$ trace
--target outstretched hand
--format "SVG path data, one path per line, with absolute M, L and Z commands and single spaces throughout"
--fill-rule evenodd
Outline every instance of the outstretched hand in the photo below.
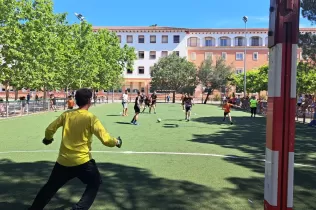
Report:
M 43 144 L 48 145 L 52 143 L 54 139 L 49 140 L 45 138 L 42 140 Z
M 122 140 L 119 136 L 117 139 L 116 147 L 121 148 L 122 144 Z

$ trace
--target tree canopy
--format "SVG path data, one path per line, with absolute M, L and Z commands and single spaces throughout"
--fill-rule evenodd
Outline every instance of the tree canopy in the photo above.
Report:
M 302 53 L 304 60 L 308 62 L 313 69 L 316 65 L 316 34 L 310 33 L 312 32 L 308 32 L 306 33 L 300 34 L 300 40 L 299 45 L 302 49 Z M 316 24 L 316 2 L 313 0 L 301 0 L 302 16 L 312 22 L 310 23 L 312 24 Z
M 197 73 L 195 65 L 187 60 L 186 58 L 177 56 L 176 53 L 174 53 L 159 59 L 158 63 L 155 63 L 152 69 L 151 74 L 152 79 L 151 83 L 151 87 L 156 90 L 167 90 L 175 92 L 180 92 L 184 91 L 189 92 L 187 91 L 193 92 L 198 82 L 196 74 Z
M 222 87 L 226 87 L 231 80 L 233 71 L 231 66 L 226 64 L 225 60 L 221 59 L 223 58 L 217 58 L 214 66 L 213 63 L 211 59 L 207 59 L 203 61 L 199 68 L 198 73 L 198 77 L 201 84 L 203 86 L 208 90 L 208 93 L 204 103 L 206 103 L 211 92 L 216 89 L 221 89 Z
M 268 86 L 268 68 L 267 64 L 256 69 L 249 71 L 246 72 L 246 81 L 247 83 L 246 88 L 248 93 L 253 93 L 262 91 L 267 90 Z M 234 75 L 232 84 L 236 86 L 236 92 L 242 92 L 244 88 L 244 75 L 242 74 L 236 74 L 238 75 Z
M 316 8 L 315 1 L 313 0 L 301 0 L 302 15 L 303 17 L 308 19 L 310 21 L 315 24 L 316 22 Z
M 121 47 L 118 39 L 115 33 L 104 29 L 93 32 L 92 25 L 85 21 L 78 24 L 68 24 L 66 14 L 55 14 L 53 10 L 53 4 L 52 0 L 22 0 L 18 1 L 10 0 L 0 0 L 0 60 L 0 83 L 19 89 L 23 87 L 34 89 L 48 90 L 87 87 L 97 89 L 110 89 L 121 80 L 123 71 L 127 68 L 131 68 L 136 57 L 134 49 L 126 45 Z

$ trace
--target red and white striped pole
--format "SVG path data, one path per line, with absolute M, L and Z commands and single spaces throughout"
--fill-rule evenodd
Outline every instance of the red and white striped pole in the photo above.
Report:
M 299 30 L 299 22 L 300 0 L 270 0 L 270 16 L 269 39 L 270 56 L 269 67 L 269 75 L 268 92 L 269 96 L 268 103 L 266 139 L 265 185 L 264 188 L 264 210 L 293 210 L 294 149 L 295 133 L 296 85 L 297 49 Z

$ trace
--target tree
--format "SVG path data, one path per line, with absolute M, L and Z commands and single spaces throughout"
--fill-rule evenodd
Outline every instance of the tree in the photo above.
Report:
M 299 45 L 302 49 L 302 53 L 304 60 L 309 62 L 310 66 L 315 67 L 316 65 L 316 35 L 309 32 L 308 33 L 300 34 L 300 40 Z M 316 6 L 315 1 L 311 0 L 301 0 L 302 16 L 312 22 L 310 23 L 315 25 L 316 21 Z
M 156 63 L 154 65 L 151 72 L 152 81 L 151 82 L 151 87 L 156 90 L 173 91 L 173 103 L 175 103 L 175 93 L 183 90 L 190 87 L 196 87 L 197 83 L 197 73 L 196 68 L 194 64 L 186 60 L 186 58 L 177 56 L 175 53 L 162 58 Z
M 316 8 L 315 1 L 313 0 L 301 0 L 302 15 L 303 17 L 308 19 L 310 21 L 315 24 L 316 22 Z
M 208 93 L 206 98 L 204 102 L 205 105 L 212 91 L 216 89 L 221 89 L 222 87 L 226 87 L 231 79 L 232 73 L 232 67 L 226 64 L 224 60 L 222 58 L 218 58 L 214 66 L 212 66 L 212 60 L 208 59 L 202 62 L 201 66 L 199 67 L 198 76 L 200 83 L 208 89 Z
M 312 69 L 308 63 L 301 62 L 298 64 L 297 71 L 297 92 L 300 93 L 304 93 L 315 94 L 316 92 L 316 68 Z
M 134 60 L 136 59 L 136 55 L 134 50 L 135 49 L 126 45 L 121 49 L 120 44 L 116 34 L 107 30 L 99 30 L 95 35 L 96 42 L 95 53 L 95 57 L 97 58 L 98 70 L 92 83 L 92 88 L 99 89 L 108 89 L 116 86 L 121 79 L 123 73 L 126 68 L 132 68 Z
M 268 65 L 264 65 L 256 69 L 246 72 L 246 91 L 249 93 L 253 93 L 262 91 L 267 90 L 268 86 Z M 242 74 L 238 74 L 233 77 L 233 81 L 232 84 L 236 86 L 236 91 L 239 92 L 243 91 L 244 87 L 244 75 Z
M 2 0 L 0 3 L 0 66 L 0 83 L 5 84 L 6 94 L 6 99 L 8 102 L 9 92 L 9 86 L 14 83 L 17 85 L 21 83 L 20 78 L 24 76 L 26 71 L 21 71 L 21 64 L 23 63 L 23 59 L 24 55 L 20 50 L 21 48 L 23 35 L 21 22 L 25 19 L 22 12 L 25 1 Z
M 59 51 L 59 41 L 58 32 L 59 22 L 63 22 L 65 15 L 61 16 L 53 13 L 53 4 L 51 0 L 41 0 L 31 1 L 27 0 L 24 8 L 26 16 L 26 20 L 24 25 L 23 48 L 20 50 L 26 55 L 24 56 L 25 64 L 22 69 L 30 69 L 29 74 L 30 80 L 29 87 L 31 87 L 44 90 L 44 98 L 46 98 L 46 91 L 55 89 L 58 85 L 58 79 L 62 63 L 60 63 L 61 59 L 61 54 Z

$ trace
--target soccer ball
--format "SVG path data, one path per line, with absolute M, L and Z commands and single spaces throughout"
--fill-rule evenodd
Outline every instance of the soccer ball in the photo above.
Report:
M 159 118 L 158 117 L 157 122 L 161 122 L 161 119 Z

